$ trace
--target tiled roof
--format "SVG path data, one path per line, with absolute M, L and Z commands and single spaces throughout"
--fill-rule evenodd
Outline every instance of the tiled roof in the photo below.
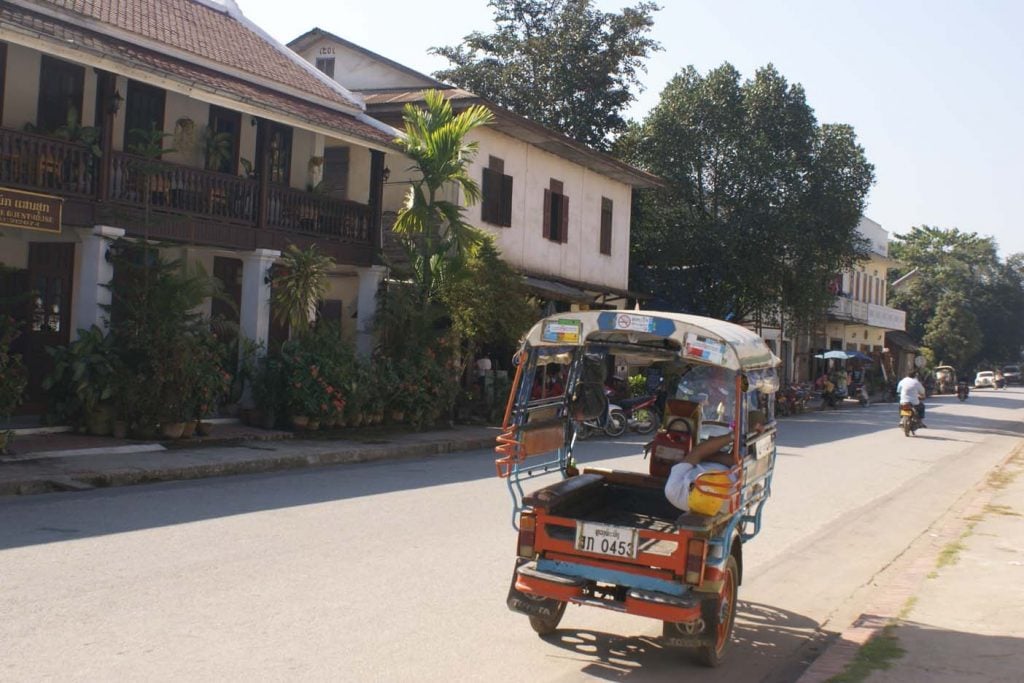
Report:
M 193 90 L 204 90 L 234 97 L 268 111 L 275 111 L 332 130 L 386 146 L 393 146 L 393 135 L 377 127 L 359 120 L 348 114 L 287 95 L 242 79 L 227 75 L 65 23 L 49 19 L 6 4 L 0 4 L 0 23 L 17 26 L 67 45 L 72 44 L 78 49 L 145 70 L 155 75 L 188 84 Z
M 467 91 L 456 87 L 439 89 L 451 102 L 456 111 L 478 104 L 487 107 L 494 116 L 494 128 L 503 133 L 623 183 L 639 188 L 657 187 L 663 184 L 663 180 L 654 175 L 631 166 L 609 155 L 597 151 L 558 132 L 554 131 Z M 398 119 L 405 104 L 422 102 L 424 98 L 424 89 L 386 88 L 358 92 L 365 102 L 367 113 L 392 125 L 401 125 Z
M 40 11 L 45 11 L 47 7 L 101 22 L 149 41 L 211 61 L 229 68 L 331 101 L 351 107 L 353 102 L 294 58 L 286 48 L 276 44 L 245 21 L 241 21 L 227 11 L 196 0 L 34 0 L 32 5 Z

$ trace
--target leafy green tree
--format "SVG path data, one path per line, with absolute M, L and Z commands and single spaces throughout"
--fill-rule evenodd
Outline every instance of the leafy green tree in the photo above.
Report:
M 436 72 L 436 78 L 461 86 L 516 113 L 598 149 L 607 148 L 610 138 L 622 132 L 627 125 L 621 114 L 636 98 L 634 93 L 643 90 L 638 74 L 645 71 L 644 60 L 661 46 L 648 35 L 653 25 L 653 13 L 660 8 L 653 2 L 643 1 L 618 13 L 602 12 L 593 7 L 593 0 L 489 0 L 494 13 L 495 31 L 491 33 L 474 32 L 465 37 L 460 45 L 432 48 L 431 52 L 447 59 L 454 66 Z
M 913 272 L 904 285 L 893 289 L 890 299 L 893 305 L 907 311 L 907 333 L 934 347 L 939 359 L 969 368 L 979 364 L 990 365 L 1017 359 L 1024 344 L 1024 331 L 1018 323 L 1024 315 L 1024 279 L 1021 268 L 1024 256 L 1015 255 L 1003 262 L 998 256 L 998 245 L 992 237 L 925 225 L 914 227 L 909 233 L 894 237 L 890 255 L 900 264 L 889 272 L 891 282 Z
M 413 265 L 413 275 L 419 286 L 424 306 L 428 306 L 435 293 L 434 280 L 445 275 L 441 272 L 451 264 L 462 259 L 480 243 L 483 233 L 466 222 L 464 215 L 466 209 L 458 203 L 444 198 L 444 188 L 454 185 L 460 189 L 467 205 L 475 204 L 480 199 L 480 189 L 469 173 L 469 165 L 476 155 L 478 144 L 466 139 L 475 128 L 491 123 L 492 115 L 484 106 L 473 106 L 455 116 L 450 104 L 439 91 L 433 90 L 425 92 L 425 108 L 407 104 L 403 111 L 406 135 L 395 141 L 413 163 L 413 170 L 420 176 L 411 181 L 405 204 L 398 213 L 393 231 L 406 237 L 403 241 Z
M 976 317 L 963 294 L 956 292 L 946 292 L 939 300 L 933 317 L 927 322 L 922 342 L 933 350 L 935 357 L 945 363 L 962 368 L 974 358 L 982 346 L 983 336 Z
M 290 244 L 281 258 L 280 267 L 275 275 L 272 292 L 272 301 L 280 322 L 288 324 L 293 334 L 300 335 L 308 332 L 317 304 L 326 294 L 329 288 L 329 274 L 335 263 L 332 258 L 320 252 L 314 244 L 303 250 L 294 245 Z
M 802 326 L 820 318 L 833 299 L 826 286 L 833 276 L 867 256 L 867 242 L 855 232 L 875 173 L 849 125 L 818 125 L 800 84 L 790 84 L 772 65 L 758 70 L 753 79 L 742 82 L 739 72 L 727 63 L 703 76 L 689 66 L 671 80 L 645 121 L 631 128 L 616 147 L 623 157 L 668 181 L 664 188 L 638 194 L 632 231 L 631 272 L 633 287 L 655 293 L 664 307 L 745 321 L 779 318 Z
M 532 305 L 524 289 L 521 276 L 502 260 L 492 238 L 487 236 L 475 254 L 468 259 L 458 276 L 447 281 L 441 291 L 441 298 L 450 313 L 451 325 L 458 338 L 464 339 L 464 358 L 473 359 L 482 345 L 492 345 L 510 349 L 539 317 L 537 307 Z

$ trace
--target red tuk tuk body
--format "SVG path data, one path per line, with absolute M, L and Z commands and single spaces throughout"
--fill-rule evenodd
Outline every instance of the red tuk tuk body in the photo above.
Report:
M 541 635 L 555 631 L 568 604 L 599 607 L 662 621 L 664 644 L 693 649 L 702 662 L 713 667 L 721 662 L 731 636 L 743 563 L 743 544 L 759 532 L 762 508 L 769 495 L 775 459 L 775 425 L 771 395 L 779 386 L 773 370 L 779 361 L 759 337 L 744 327 L 713 319 L 671 313 L 606 311 L 561 314 L 542 320 L 528 334 L 519 353 L 517 369 L 498 446 L 497 472 L 508 481 L 514 504 L 514 522 L 518 530 L 515 568 L 507 600 L 510 609 L 528 615 L 532 628 Z M 649 447 L 648 471 L 613 470 L 581 466 L 576 459 L 576 425 L 601 405 L 587 389 L 595 383 L 587 371 L 603 362 L 607 355 L 681 369 L 675 397 L 667 402 L 666 419 Z M 695 481 L 688 512 L 683 512 L 667 500 L 664 487 L 670 470 L 706 432 L 731 432 L 731 468 L 699 475 Z M 554 362 L 566 367 L 568 379 L 564 396 L 534 399 L 530 391 L 537 368 Z M 698 382 L 683 382 L 709 368 L 727 371 L 730 383 L 717 389 L 723 398 L 708 411 L 708 401 Z M 562 479 L 525 495 L 523 480 L 558 471 Z M 763 417 L 756 432 L 749 423 L 755 411 Z

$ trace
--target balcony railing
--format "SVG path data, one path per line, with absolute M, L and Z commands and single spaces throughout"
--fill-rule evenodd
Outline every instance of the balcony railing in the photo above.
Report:
M 93 200 L 99 199 L 119 207 L 195 218 L 202 222 L 234 226 L 233 230 L 259 227 L 260 189 L 258 181 L 113 151 L 107 159 L 97 155 L 85 145 L 40 135 L 0 128 L 0 183 L 36 191 Z M 371 214 L 367 205 L 271 184 L 266 192 L 266 229 L 272 232 L 297 233 L 322 241 L 371 247 Z M 109 165 L 109 176 L 105 196 L 100 196 L 100 177 L 103 162 Z
M 31 133 L 0 129 L 0 183 L 25 187 L 34 190 L 74 196 L 95 196 L 100 166 L 100 157 L 84 145 Z

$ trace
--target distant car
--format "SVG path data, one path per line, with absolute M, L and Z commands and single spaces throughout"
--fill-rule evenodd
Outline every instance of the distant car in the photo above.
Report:
M 995 375 L 993 371 L 982 371 L 977 373 L 974 383 L 974 388 L 983 388 L 981 387 L 995 388 Z
M 1007 385 L 1013 384 L 1016 385 L 1021 385 L 1021 373 L 1020 366 L 1016 365 L 1007 365 L 1002 367 L 1001 371 Z

